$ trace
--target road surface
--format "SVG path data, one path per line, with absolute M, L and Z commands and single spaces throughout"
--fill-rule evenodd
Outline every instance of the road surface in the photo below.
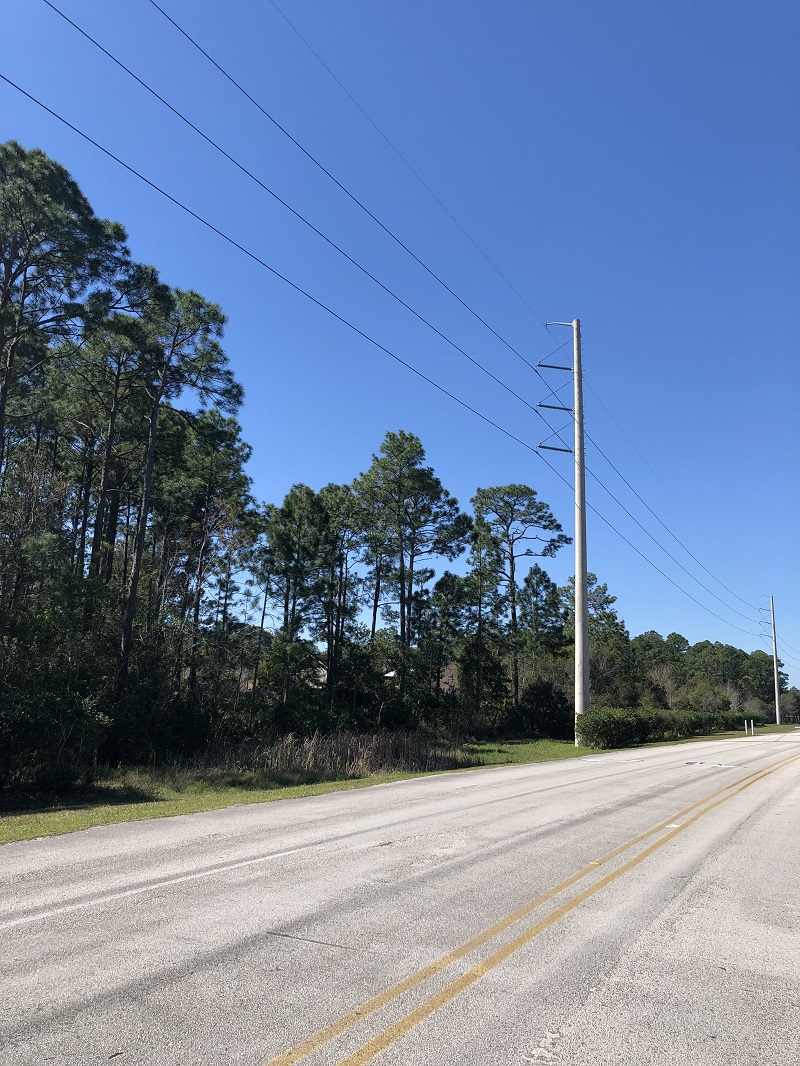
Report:
M 0 848 L 0 1061 L 5 1066 L 61 1066 L 289 1065 L 518 1066 L 528 1063 L 718 1066 L 798 1066 L 800 1054 L 800 740 L 800 732 L 611 753 L 557 763 L 472 770 L 317 797 L 99 828 Z

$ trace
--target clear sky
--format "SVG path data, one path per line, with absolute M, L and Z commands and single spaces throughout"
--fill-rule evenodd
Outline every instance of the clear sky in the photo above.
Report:
M 403 0 L 275 0 L 158 0 L 162 8 L 496 333 L 483 325 L 350 200 L 186 40 L 148 0 L 101 4 L 87 0 L 52 2 L 270 188 L 533 408 L 549 389 L 529 368 L 570 336 L 545 320 L 583 320 L 589 512 L 589 567 L 607 584 L 632 635 L 649 629 L 770 651 L 758 620 L 773 593 L 784 662 L 793 684 L 800 684 L 798 295 L 800 291 L 800 137 L 798 133 L 800 10 L 794 0 L 677 0 L 665 5 L 632 0 Z M 571 456 L 530 450 L 551 433 L 539 416 L 369 280 L 73 29 L 43 0 L 4 6 L 2 73 L 368 335 L 529 446 L 517 443 L 451 400 L 175 206 L 6 84 L 0 82 L 0 138 L 40 147 L 70 170 L 99 214 L 125 223 L 134 257 L 158 267 L 164 280 L 219 302 L 229 317 L 225 348 L 246 391 L 242 431 L 255 450 L 250 468 L 258 498 L 278 503 L 293 483 L 347 482 L 368 466 L 386 431 L 404 429 L 420 436 L 436 474 L 466 508 L 476 488 L 525 481 L 573 532 Z M 571 548 L 546 566 L 560 584 L 574 571 Z M 555 429 L 571 417 L 544 410 Z

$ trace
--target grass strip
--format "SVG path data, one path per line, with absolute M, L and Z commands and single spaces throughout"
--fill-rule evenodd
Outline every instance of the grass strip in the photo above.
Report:
M 228 807 L 270 802 L 282 799 L 299 798 L 366 787 L 377 784 L 423 776 L 419 773 L 403 773 L 397 772 L 351 780 L 322 782 L 265 789 L 244 787 L 200 788 L 180 792 L 164 789 L 175 793 L 150 800 L 82 806 L 65 803 L 56 808 L 8 815 L 0 818 L 0 844 L 16 842 L 63 834 L 103 825 L 205 812 Z
M 337 780 L 311 781 L 294 783 L 278 782 L 261 788 L 258 775 L 245 771 L 234 773 L 226 771 L 131 767 L 103 772 L 90 790 L 61 797 L 32 797 L 22 806 L 13 809 L 0 819 L 0 845 L 67 833 L 103 825 L 205 812 L 236 805 L 245 805 L 324 794 L 424 776 L 422 772 L 398 771 Z M 514 740 L 502 743 L 488 741 L 463 746 L 464 770 L 486 766 L 533 763 L 568 758 L 593 753 L 593 749 L 576 749 L 571 741 L 538 740 Z
M 18 808 L 0 817 L 0 845 L 68 833 L 103 825 L 205 812 L 236 805 L 245 805 L 327 794 L 449 771 L 414 772 L 398 771 L 355 778 L 258 787 L 258 779 L 252 774 L 215 773 L 211 771 L 155 770 L 144 768 L 121 768 L 109 771 L 100 778 L 92 793 L 66 796 L 55 802 L 40 802 L 36 810 Z M 575 747 L 571 740 L 519 740 L 478 742 L 464 746 L 465 769 L 493 766 L 539 763 L 598 754 L 600 749 Z M 742 736 L 742 732 L 730 731 L 666 742 L 662 741 L 645 747 L 734 739 Z M 794 725 L 756 727 L 756 735 L 795 731 Z

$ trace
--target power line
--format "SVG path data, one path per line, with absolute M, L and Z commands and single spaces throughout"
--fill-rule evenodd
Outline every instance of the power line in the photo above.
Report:
M 800 662 L 792 656 L 787 654 L 783 648 L 779 639 L 777 642 L 782 655 L 781 661 L 786 660 L 793 666 L 800 669 Z M 765 640 L 769 641 L 769 638 L 765 636 Z
M 535 448 L 455 395 L 369 335 L 273 267 L 264 260 L 141 173 L 1 72 L 0 79 L 31 101 L 131 174 L 273 275 L 401 365 L 489 425 L 534 454 L 571 490 L 571 483 Z M 590 503 L 589 508 L 638 555 L 671 584 L 709 614 L 730 627 L 752 636 L 757 636 L 728 621 L 709 608 L 676 582 L 638 548 Z
M 673 556 L 635 517 L 628 509 L 598 477 L 587 466 L 587 471 L 593 478 L 622 509 L 647 536 L 677 565 L 693 580 L 699 584 L 705 591 L 724 604 L 728 609 L 733 610 L 738 614 L 742 614 L 732 608 L 709 589 Z M 758 625 L 758 620 L 742 615 L 746 620 Z M 733 628 L 741 628 L 728 622 Z M 748 635 L 759 636 L 761 634 L 755 634 L 751 633 Z M 744 630 L 739 629 L 742 632 L 749 632 Z M 721 617 L 715 614 L 715 617 Z M 699 603 L 696 599 L 694 602 Z
M 392 231 L 383 223 L 352 193 L 348 189 L 318 160 L 298 141 L 268 112 L 251 94 L 247 92 L 239 82 L 224 68 L 206 51 L 202 47 L 195 39 L 191 37 L 189 33 L 173 18 L 154 0 L 149 0 L 152 6 L 168 21 L 172 24 L 174 28 L 206 58 L 227 80 L 255 106 L 274 126 L 278 129 L 308 158 L 325 173 L 328 178 L 332 181 L 358 206 L 389 236 L 408 254 L 435 280 L 454 298 L 471 314 L 500 341 L 514 354 L 520 359 L 541 378 L 544 380 L 537 367 L 532 364 L 512 345 L 504 338 L 470 306 L 452 289 L 429 267 Z M 736 611 L 732 608 L 712 592 L 708 589 L 702 583 L 698 581 L 698 585 L 699 584 L 711 595 L 720 602 L 730 609 Z M 292 27 L 298 34 L 302 40 L 302 36 L 290 22 L 283 13 L 276 5 L 273 0 L 273 5 L 276 9 Z M 717 582 L 729 591 L 733 595 L 738 599 L 743 599 L 740 597 L 721 582 Z M 535 412 L 541 416 L 552 432 L 552 427 L 541 414 L 539 411 Z M 685 567 L 681 567 L 692 579 L 697 581 Z M 531 310 L 535 317 L 540 318 L 533 310 L 533 309 L 529 307 L 529 310 Z M 709 571 L 708 571 L 715 581 L 719 580 Z M 701 562 L 700 564 L 698 560 L 694 560 L 699 563 L 704 570 L 706 569 Z M 751 606 L 746 600 L 742 600 L 747 606 Z M 504 383 L 500 382 L 503 388 L 507 388 Z M 553 431 L 553 435 L 558 435 L 558 431 Z M 518 399 L 523 399 L 517 395 L 519 394 L 514 393 Z M 526 401 L 522 400 L 522 402 L 529 406 Z M 662 550 L 666 550 L 659 544 L 659 547 L 662 547 Z M 490 260 L 489 259 L 490 265 L 493 265 Z M 334 78 L 336 77 L 329 71 Z M 455 219 L 456 224 L 460 225 Z M 304 41 L 308 45 L 309 49 L 310 47 L 307 42 Z M 748 616 L 742 615 L 743 618 Z M 49 2 L 49 0 L 45 0 L 45 2 Z M 357 103 L 355 99 L 353 103 Z M 392 142 L 388 142 L 388 137 L 386 142 L 390 143 Z M 669 558 L 673 558 L 671 554 Z M 678 563 L 679 567 L 682 564 Z M 539 456 L 543 459 L 545 457 Z M 409 168 L 412 169 L 412 173 L 414 168 Z M 480 248 L 477 249 L 481 252 Z M 737 611 L 736 613 L 742 614 Z M 321 58 L 319 62 L 322 62 Z M 322 66 L 325 66 L 324 62 Z M 444 207 L 443 203 L 441 207 Z M 471 358 L 468 355 L 467 358 Z M 647 536 L 650 536 L 649 532 Z M 657 545 L 659 543 L 656 540 Z M 399 151 L 397 154 L 400 155 Z M 549 462 L 547 465 L 550 466 Z M 412 311 L 412 313 L 417 313 Z M 675 534 L 670 534 L 673 536 Z M 668 556 L 670 554 L 667 552 Z M 310 50 L 313 52 L 313 49 Z M 344 89 L 344 86 L 341 87 Z M 423 181 L 423 185 L 425 184 Z M 437 200 L 439 199 L 435 197 Z M 715 612 L 711 612 L 712 614 Z M 402 161 L 406 162 L 405 160 Z M 447 210 L 446 208 L 443 209 Z
M 593 445 L 620 478 L 649 512 L 689 556 L 707 573 L 723 587 L 728 588 L 712 574 L 708 569 L 682 542 L 659 517 L 618 469 L 588 433 L 586 435 Z M 747 620 L 758 624 L 758 620 L 754 619 L 733 607 L 712 591 L 696 578 L 671 555 L 648 532 L 648 534 L 669 556 L 675 562 L 706 591 L 721 603 L 722 603 L 732 611 Z M 646 530 L 620 502 L 610 492 L 601 481 L 593 473 L 592 475 L 615 500 L 641 528 Z M 752 607 L 752 609 L 757 611 L 758 607 Z M 729 588 L 728 592 L 733 592 Z
M 647 529 L 632 513 L 614 494 L 602 480 L 586 465 L 585 469 L 601 487 L 628 516 L 668 557 L 673 562 L 705 591 L 729 610 L 750 622 L 757 625 L 761 624 L 760 619 L 755 619 L 747 615 L 733 607 L 710 589 L 694 575 L 677 559 L 663 545 L 659 540 L 650 533 Z M 677 542 L 705 571 L 706 568 L 692 554 L 652 510 L 639 494 L 621 473 L 587 432 L 585 435 L 597 449 L 606 461 L 637 497 Z M 556 397 L 559 390 L 551 390 L 550 395 Z M 752 609 L 757 611 L 759 609 L 754 606 Z M 572 415 L 574 420 L 575 415 L 573 410 Z M 751 635 L 758 636 L 758 634 L 749 634 Z M 741 630 L 743 633 L 748 631 Z M 544 380 L 546 385 L 546 379 L 542 378 Z
M 49 0 L 41 1 L 58 15 L 206 142 L 274 199 L 386 293 L 497 384 L 548 424 L 539 410 L 474 357 L 440 330 L 428 319 L 421 314 L 328 236 L 288 203 L 270 187 L 195 124 L 93 37 L 58 8 Z
M 686 510 L 681 502 L 672 492 L 638 447 L 634 441 L 619 422 L 589 381 L 585 381 L 586 386 L 592 393 L 630 445 L 653 475 L 690 520 L 699 529 L 694 522 L 693 516 Z
M 592 505 L 588 503 L 588 509 L 594 513 L 643 559 L 672 585 L 705 611 L 732 628 L 749 636 L 759 637 L 760 635 L 743 629 L 719 615 L 708 607 L 686 590 L 669 576 L 640 550 Z
M 779 651 L 778 660 L 780 666 L 792 668 L 800 668 L 800 663 L 791 656 L 787 655 L 782 649 L 780 639 L 777 643 Z M 761 634 L 762 641 L 767 647 L 770 658 L 772 658 L 772 638 L 771 634 Z
M 422 177 L 331 69 L 296 26 L 274 0 L 271 0 L 272 5 L 293 31 L 389 147 L 447 215 L 512 292 L 546 330 L 546 323 L 503 273 Z
M 546 324 L 508 280 L 480 247 L 387 136 L 345 86 L 275 1 L 271 0 L 272 5 L 298 37 L 407 168 L 417 179 L 445 212 L 471 242 L 488 263 L 545 328 Z M 681 541 L 658 516 L 591 437 L 586 435 L 606 461 L 668 533 L 691 558 L 723 588 L 753 610 L 757 609 L 716 577 Z M 667 552 L 658 541 L 651 537 L 662 550 L 708 593 L 733 612 L 750 621 L 754 620 L 729 604 L 710 590 Z M 562 431 L 555 431 L 537 409 L 537 412 L 551 431 L 551 436 L 556 436 L 564 443 L 560 435 Z M 542 381 L 547 382 L 537 367 L 532 367 Z M 548 395 L 557 398 L 558 389 L 550 389 Z M 632 519 L 634 517 L 623 507 Z
M 653 516 L 693 560 L 714 580 L 729 593 L 756 612 L 759 608 L 740 596 L 717 577 L 693 554 L 652 509 L 602 450 L 598 444 L 587 434 L 591 442 L 606 461 Z M 654 475 L 661 483 L 673 499 L 690 518 L 680 502 L 671 492 L 645 458 L 602 400 L 594 389 L 588 385 L 595 397 L 611 418 Z
M 255 98 L 219 63 L 173 18 L 154 0 L 147 0 L 150 4 L 242 94 L 247 100 L 285 136 L 388 236 L 412 258 L 416 263 L 510 351 L 531 369 L 535 369 L 533 364 L 451 288 L 441 277 L 420 258 L 360 200 L 341 182 L 307 149 Z
M 563 441 L 560 435 L 561 431 L 554 430 L 552 426 L 536 407 L 531 404 L 477 360 L 443 333 L 427 319 L 422 316 L 404 300 L 386 286 L 373 274 L 354 259 L 337 244 L 330 239 L 299 212 L 293 208 L 255 175 L 244 166 L 201 130 L 184 115 L 156 92 L 150 85 L 140 78 L 116 57 L 60 10 L 49 0 L 42 0 L 46 5 L 59 15 L 151 94 L 207 142 L 275 199 L 325 241 L 367 276 L 384 291 L 391 296 L 419 320 L 489 377 L 541 418 L 551 431 L 551 436 L 556 436 Z M 649 533 L 620 502 L 598 477 L 590 471 L 597 481 L 640 527 L 668 556 L 677 565 L 691 578 L 696 581 L 703 589 L 729 609 L 751 621 L 746 615 L 732 607 L 696 578 Z M 543 381 L 545 380 L 538 367 L 533 366 L 521 357 L 526 363 Z M 174 22 L 154 1 L 150 1 L 170 22 Z M 673 538 L 691 555 L 682 543 L 664 526 Z M 478 318 L 483 321 L 472 308 L 464 304 L 467 309 Z M 595 445 L 606 460 L 613 466 L 599 447 Z M 657 520 L 661 522 L 657 515 L 645 504 Z M 550 389 L 550 395 L 556 396 L 556 391 Z M 181 30 L 188 39 L 199 46 Z M 642 499 L 636 491 L 632 489 L 640 500 Z M 628 486 L 632 488 L 627 480 L 623 478 Z M 555 351 L 565 346 L 561 345 Z M 702 563 L 695 559 L 704 568 Z
M 1 79 L 138 179 L 242 253 L 341 323 L 441 392 L 497 430 L 535 454 L 569 487 L 569 482 L 531 445 L 523 441 L 514 434 L 465 402 L 369 335 L 273 267 L 264 260 L 158 185 L 37 98 L 0 72 Z
M 287 24 L 394 153 L 431 196 L 509 288 L 546 329 L 546 324 L 457 219 L 354 96 L 275 1 L 271 0 L 272 5 Z M 600 454 L 659 523 L 690 557 L 698 565 L 715 581 L 730 594 L 753 610 L 757 609 L 712 573 L 683 543 L 662 520 L 624 476 L 595 441 L 587 434 L 588 438 Z M 590 389 L 623 434 L 630 442 L 647 466 L 658 477 L 656 473 L 589 383 Z M 734 608 L 708 589 L 705 590 L 731 610 L 750 621 L 754 620 Z M 558 389 L 550 389 L 548 395 L 557 398 Z M 538 368 L 534 368 L 541 379 L 545 381 Z M 551 435 L 560 437 L 560 431 L 554 431 Z

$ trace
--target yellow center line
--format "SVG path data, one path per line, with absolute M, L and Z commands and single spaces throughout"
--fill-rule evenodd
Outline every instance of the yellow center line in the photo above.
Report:
M 728 795 L 723 796 L 647 847 L 642 852 L 561 905 L 539 922 L 525 930 L 476 966 L 464 974 L 347 1057 L 339 1061 L 337 1066 L 363 1066 L 383 1050 L 499 965 L 571 911 L 638 865 L 704 815 L 781 767 L 776 766 L 747 781 Z M 800 758 L 799 754 L 786 762 L 790 762 Z
M 700 807 L 711 804 L 619 869 L 558 908 L 550 915 L 510 942 L 519 946 L 507 951 L 508 945 L 459 979 L 355 1053 L 355 1057 L 376 1045 L 365 1058 L 351 1057 L 342 1061 L 341 1066 L 353 1066 L 366 1062 L 386 1046 L 480 978 L 491 959 L 497 959 L 487 969 L 492 968 L 585 899 L 625 872 L 704 814 L 759 779 L 800 757 L 792 756 L 766 771 L 756 771 L 694 803 L 590 863 L 561 882 L 425 967 L 398 982 L 301 1042 L 269 1061 L 265 1066 L 292 1066 L 391 1002 L 423 983 L 498 935 L 603 865 Z M 396 1031 L 395 1035 L 378 1046 L 375 1042 Z M 414 1018 L 400 1031 L 397 1027 Z M 723 795 L 734 789 L 729 796 Z

